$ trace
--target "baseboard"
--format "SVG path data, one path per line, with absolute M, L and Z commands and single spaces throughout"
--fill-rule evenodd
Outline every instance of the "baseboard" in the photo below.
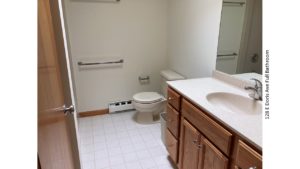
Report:
M 109 113 L 109 109 L 100 109 L 102 110 L 97 110 L 91 111 L 81 112 L 79 113 L 79 117 L 86 117 L 100 115 L 108 114 Z

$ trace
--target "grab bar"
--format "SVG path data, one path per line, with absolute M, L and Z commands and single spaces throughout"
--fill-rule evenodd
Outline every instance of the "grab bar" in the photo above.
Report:
M 235 53 L 229 54 L 218 54 L 217 57 L 228 56 L 237 56 L 237 53 L 233 52 Z
M 80 66 L 85 66 L 94 65 L 109 64 L 115 64 L 124 63 L 124 60 L 122 59 L 118 60 L 120 61 L 115 61 L 101 62 L 88 62 L 90 63 L 78 62 L 79 67 Z

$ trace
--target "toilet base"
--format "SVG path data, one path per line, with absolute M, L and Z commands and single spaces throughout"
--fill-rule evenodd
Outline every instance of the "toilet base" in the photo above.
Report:
M 146 112 L 148 113 L 142 113 L 137 111 L 135 115 L 134 114 L 134 119 L 135 119 L 137 123 L 144 124 L 151 124 L 159 122 L 160 118 L 159 113 L 152 113 Z

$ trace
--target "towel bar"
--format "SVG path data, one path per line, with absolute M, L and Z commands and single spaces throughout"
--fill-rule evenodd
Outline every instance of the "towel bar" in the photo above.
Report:
M 101 62 L 87 62 L 89 63 L 82 62 L 78 62 L 78 65 L 81 66 L 97 65 L 106 64 L 115 64 L 124 63 L 124 60 L 122 59 L 118 60 L 120 61 L 115 61 Z
M 217 57 L 228 56 L 237 56 L 237 53 L 234 53 L 230 54 L 218 54 Z

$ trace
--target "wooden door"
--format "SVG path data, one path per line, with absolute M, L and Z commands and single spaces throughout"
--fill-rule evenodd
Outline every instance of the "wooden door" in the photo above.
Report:
M 78 148 L 76 138 L 73 114 L 65 115 L 62 106 L 66 104 L 69 106 L 71 101 L 70 90 L 67 75 L 65 62 L 65 53 L 59 15 L 58 1 L 54 0 L 38 0 L 38 156 L 41 169 L 75 169 L 80 168 Z
M 208 140 L 204 137 L 202 135 L 201 140 L 201 150 L 199 156 L 199 164 L 198 169 L 227 169 L 228 167 L 228 158 L 224 155 Z
M 199 137 L 200 139 L 200 134 L 197 130 L 197 129 L 192 126 L 189 122 L 184 119 L 182 119 L 181 127 L 180 146 L 179 168 L 182 169 L 197 169 L 199 157 L 199 146 L 200 142 Z

